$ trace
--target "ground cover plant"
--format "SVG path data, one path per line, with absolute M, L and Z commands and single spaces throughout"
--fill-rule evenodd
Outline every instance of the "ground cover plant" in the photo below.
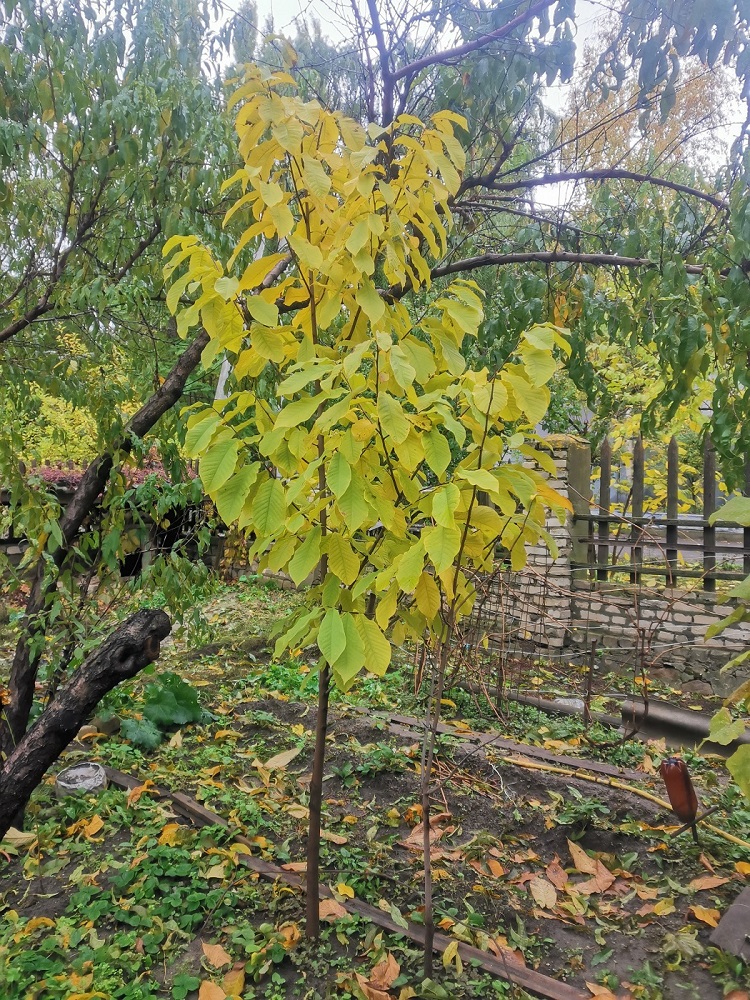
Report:
M 159 747 L 150 750 L 123 736 L 88 732 L 70 747 L 63 762 L 92 758 L 139 777 L 136 790 L 109 789 L 97 797 L 56 799 L 47 783 L 30 806 L 31 831 L 2 848 L 10 853 L 0 884 L 5 911 L 0 932 L 0 966 L 9 997 L 67 997 L 75 993 L 120 997 L 471 997 L 527 995 L 446 951 L 425 986 L 419 946 L 405 936 L 386 931 L 341 908 L 354 898 L 379 907 L 398 924 L 423 920 L 419 777 L 423 693 L 414 691 L 413 650 L 398 654 L 390 683 L 365 679 L 332 700 L 322 804 L 321 880 L 333 893 L 322 908 L 322 941 L 313 947 L 304 940 L 304 893 L 261 878 L 241 863 L 246 853 L 299 873 L 303 868 L 317 702 L 317 671 L 307 655 L 274 663 L 266 631 L 301 598 L 261 583 L 246 583 L 208 598 L 203 612 L 209 631 L 194 648 L 182 638 L 167 649 L 157 672 L 109 699 L 108 711 L 122 722 L 144 716 L 160 676 L 178 674 L 201 701 L 202 719 L 169 727 Z M 710 946 L 709 931 L 750 874 L 750 853 L 706 830 L 698 847 L 686 836 L 673 839 L 674 817 L 648 798 L 549 769 L 531 757 L 523 767 L 490 743 L 480 753 L 462 741 L 462 733 L 496 727 L 503 736 L 585 761 L 592 756 L 639 772 L 642 778 L 624 784 L 663 797 L 656 769 L 666 749 L 658 744 L 613 746 L 612 733 L 521 707 L 498 720 L 487 705 L 457 688 L 444 705 L 448 732 L 439 736 L 435 766 L 442 806 L 433 815 L 431 842 L 437 926 L 452 939 L 542 971 L 591 995 L 646 998 L 741 996 L 750 984 L 744 964 Z M 742 841 L 750 816 L 737 790 L 717 775 L 713 762 L 686 753 L 704 805 L 721 804 L 718 827 Z M 185 792 L 229 822 L 230 828 L 193 826 L 155 795 L 155 785 Z M 413 718 L 412 728 L 390 721 L 393 715 Z

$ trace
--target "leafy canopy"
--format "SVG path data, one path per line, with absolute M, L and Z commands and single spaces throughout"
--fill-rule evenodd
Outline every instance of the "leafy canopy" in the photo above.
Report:
M 566 502 L 547 486 L 541 473 L 505 460 L 509 446 L 531 456 L 519 427 L 539 422 L 550 400 L 546 384 L 556 369 L 554 350 L 568 347 L 559 329 L 547 324 L 526 332 L 514 357 L 495 376 L 465 367 L 463 338 L 475 338 L 484 314 L 477 284 L 460 278 L 433 293 L 417 317 L 402 300 L 404 289 L 430 289 L 430 259 L 445 253 L 453 223 L 449 201 L 459 187 L 465 154 L 455 134 L 463 119 L 452 111 L 437 111 L 427 124 L 404 114 L 387 127 L 362 125 L 296 96 L 291 76 L 249 68 L 233 103 L 243 165 L 226 183 L 241 190 L 225 221 L 241 214 L 248 223 L 226 263 L 218 260 L 193 236 L 172 238 L 165 246 L 170 303 L 182 333 L 201 323 L 210 334 L 209 356 L 223 349 L 233 357 L 236 390 L 228 400 L 196 408 L 188 419 L 187 452 L 201 458 L 202 480 L 224 520 L 252 532 L 261 567 L 287 571 L 298 584 L 317 569 L 317 584 L 308 591 L 307 602 L 278 641 L 275 651 L 317 643 L 339 686 L 346 690 L 363 667 L 381 675 L 390 663 L 390 642 L 442 630 L 441 606 L 447 600 L 456 618 L 469 613 L 473 599 L 471 571 L 490 568 L 499 541 L 516 567 L 525 562 L 524 543 L 545 537 L 545 504 L 562 511 Z M 256 385 L 271 370 L 278 383 L 273 402 L 261 397 Z M 478 491 L 487 493 L 495 506 L 479 505 Z M 248 254 L 273 243 L 277 252 Z M 185 294 L 193 296 L 190 306 L 177 305 Z M 288 265 L 276 285 L 268 280 Z

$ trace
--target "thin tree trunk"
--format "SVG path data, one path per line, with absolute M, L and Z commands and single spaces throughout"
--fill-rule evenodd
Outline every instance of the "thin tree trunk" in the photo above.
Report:
M 28 732 L 22 737 L 6 760 L 0 772 L 0 840 L 22 811 L 46 771 L 58 758 L 104 695 L 123 681 L 132 677 L 158 657 L 161 641 L 172 631 L 169 617 L 162 610 L 141 610 L 122 623 L 79 667 Z
M 328 710 L 331 676 L 331 667 L 326 663 L 319 673 L 319 687 L 315 746 L 309 805 L 310 813 L 308 831 L 306 885 L 306 934 L 309 939 L 317 939 L 320 931 L 319 914 L 320 854 L 323 773 L 325 758 L 325 748 L 328 724 Z

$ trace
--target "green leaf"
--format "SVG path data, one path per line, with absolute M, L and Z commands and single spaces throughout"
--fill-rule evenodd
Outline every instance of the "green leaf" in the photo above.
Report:
M 197 458 L 202 455 L 220 424 L 220 415 L 211 408 L 206 411 L 198 421 L 190 423 L 185 440 L 185 449 L 189 458 Z
M 433 428 L 421 437 L 424 448 L 426 461 L 432 471 L 440 478 L 448 467 L 451 460 L 451 453 L 449 444 L 445 437 L 437 428 Z
M 432 496 L 432 516 L 438 525 L 449 528 L 455 526 L 455 517 L 454 513 L 460 501 L 460 489 L 453 483 L 449 483 L 436 490 Z
M 347 637 L 340 613 L 335 608 L 331 608 L 326 613 L 320 625 L 318 636 L 318 645 L 327 663 L 334 665 L 344 651 L 347 641 Z
M 426 551 L 432 561 L 437 573 L 441 573 L 450 566 L 460 549 L 462 533 L 458 527 L 449 527 L 437 526 L 423 530 L 422 535 Z
M 274 430 L 296 427 L 308 420 L 316 411 L 324 397 L 316 396 L 305 398 L 286 404 L 277 417 L 274 426 Z
M 225 484 L 234 473 L 240 449 L 240 442 L 234 437 L 222 439 L 212 445 L 206 450 L 201 459 L 199 469 L 200 478 L 207 493 L 212 496 Z
M 285 355 L 284 341 L 277 331 L 260 325 L 254 325 L 251 334 L 251 345 L 260 356 L 278 364 L 284 361 Z
M 428 572 L 423 572 L 414 591 L 415 599 L 419 610 L 429 622 L 434 621 L 440 611 L 441 603 L 440 593 L 436 583 L 432 576 Z
M 339 499 L 345 493 L 351 483 L 352 475 L 351 467 L 339 450 L 334 455 L 328 465 L 326 472 L 326 480 L 329 487 L 335 496 Z
M 494 475 L 488 470 L 484 469 L 476 470 L 472 469 L 457 468 L 454 475 L 483 491 L 495 494 L 499 492 L 498 482 Z
M 270 328 L 277 326 L 278 322 L 278 307 L 273 303 L 269 302 L 257 295 L 248 295 L 244 301 L 248 311 L 254 320 L 263 325 Z
M 120 735 L 134 745 L 151 751 L 160 745 L 164 737 L 162 731 L 149 719 L 138 720 L 130 718 L 122 720 L 120 731 Z
M 370 507 L 363 494 L 364 483 L 359 475 L 355 473 L 349 486 L 341 497 L 337 499 L 337 505 L 348 526 L 349 530 L 355 531 L 361 527 L 371 515 Z
M 708 739 L 712 742 L 724 746 L 728 745 L 744 733 L 745 729 L 745 723 L 741 720 L 733 721 L 729 708 L 723 707 L 711 719 L 709 725 L 709 734 Z
M 742 605 L 738 605 L 729 615 L 713 624 L 706 629 L 704 639 L 708 640 L 715 637 L 723 632 L 726 628 L 738 623 L 746 620 L 748 613 L 748 609 Z
M 227 525 L 231 525 L 239 518 L 250 488 L 256 480 L 261 466 L 257 461 L 244 466 L 225 483 L 215 494 L 213 498 L 222 521 Z
M 270 536 L 277 532 L 283 525 L 286 515 L 286 501 L 284 489 L 279 479 L 271 478 L 261 485 L 253 501 L 252 507 L 253 527 L 257 534 L 262 538 Z
M 332 572 L 347 586 L 351 586 L 356 580 L 359 574 L 360 566 L 360 560 L 347 539 L 339 533 L 328 535 L 327 544 L 328 564 Z
M 743 744 L 727 761 L 727 767 L 736 783 L 739 787 L 746 799 L 750 801 L 750 744 Z
M 356 626 L 362 641 L 364 649 L 364 665 L 367 670 L 379 676 L 383 676 L 386 672 L 391 660 L 391 646 L 377 623 L 359 614 L 355 619 Z
M 745 527 L 750 527 L 750 497 L 740 496 L 733 496 L 718 510 L 711 515 L 709 519 L 710 523 L 714 525 L 717 521 L 735 523 Z
M 365 648 L 352 614 L 346 613 L 341 616 L 345 635 L 345 647 L 333 667 L 334 679 L 337 687 L 343 691 L 348 691 L 356 676 L 365 664 Z
M 390 437 L 396 445 L 403 443 L 408 436 L 411 429 L 411 425 L 399 402 L 387 392 L 380 391 L 377 402 L 378 415 L 384 434 Z
M 422 573 L 425 556 L 425 547 L 421 539 L 398 558 L 396 565 L 396 579 L 402 590 L 406 593 L 412 593 Z
M 316 525 L 310 530 L 290 561 L 288 565 L 288 572 L 297 586 L 301 584 L 319 564 L 321 555 L 321 538 L 322 534 L 320 526 Z

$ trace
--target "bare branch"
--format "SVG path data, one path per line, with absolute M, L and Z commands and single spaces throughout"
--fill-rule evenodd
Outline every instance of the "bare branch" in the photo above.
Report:
M 390 78 L 394 83 L 405 77 L 412 77 L 423 69 L 432 65 L 446 63 L 475 51 L 495 41 L 501 40 L 507 37 L 518 27 L 526 23 L 554 4 L 558 0 L 539 0 L 523 13 L 518 15 L 510 21 L 496 30 L 453 48 L 426 56 L 397 70 Z M 368 0 L 368 7 L 372 8 L 375 0 Z
M 485 176 L 468 178 L 462 182 L 461 191 L 468 190 L 477 187 L 485 187 L 495 191 L 511 191 L 573 181 L 630 180 L 662 187 L 706 201 L 718 209 L 725 211 L 729 208 L 728 202 L 716 196 L 677 182 L 645 173 L 617 168 L 600 168 L 591 170 L 567 171 L 545 174 L 541 176 L 507 181 L 498 181 L 491 173 Z

